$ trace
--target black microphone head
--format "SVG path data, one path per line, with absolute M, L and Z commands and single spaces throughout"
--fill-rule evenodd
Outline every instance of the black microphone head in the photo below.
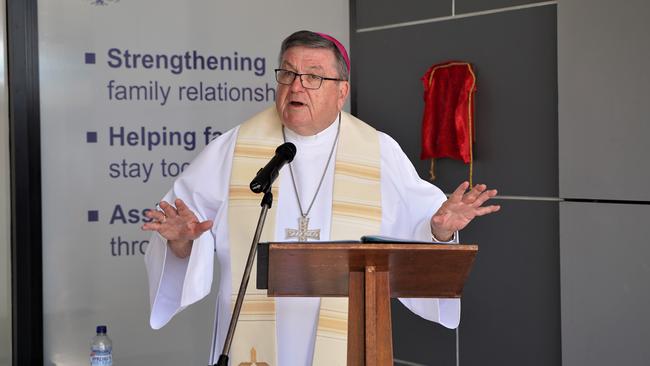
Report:
M 276 148 L 276 154 L 284 158 L 287 162 L 291 162 L 295 156 L 297 149 L 295 145 L 290 142 L 286 142 Z
M 249 185 L 251 190 L 256 193 L 260 193 L 270 189 L 273 182 L 277 177 L 283 165 L 292 161 L 295 156 L 297 150 L 295 145 L 287 142 L 279 146 L 276 150 L 275 155 L 267 165 L 260 169 Z

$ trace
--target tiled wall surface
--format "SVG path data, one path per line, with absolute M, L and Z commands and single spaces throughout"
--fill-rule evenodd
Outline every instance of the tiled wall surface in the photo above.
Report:
M 650 365 L 650 349 L 648 345 L 650 318 L 647 310 L 650 306 L 650 266 L 647 261 L 650 256 L 650 191 L 647 187 L 650 176 L 648 165 L 650 126 L 648 118 L 650 46 L 650 22 L 650 3 L 642 0 L 621 2 L 612 0 L 563 0 L 558 3 L 558 54 L 559 186 L 560 196 L 568 201 L 560 204 L 560 220 L 562 352 L 564 365 Z
M 397 365 L 557 365 L 561 363 L 560 317 L 558 163 L 556 2 L 523 1 L 408 1 L 400 2 L 357 0 L 352 4 L 351 54 L 352 64 L 353 111 L 362 119 L 396 139 L 424 178 L 428 177 L 429 162 L 420 160 L 420 133 L 423 109 L 423 89 L 420 79 L 431 65 L 450 60 L 471 61 L 477 74 L 476 115 L 475 182 L 484 182 L 500 190 L 502 210 L 499 214 L 478 219 L 460 235 L 462 243 L 479 243 L 479 253 L 464 293 L 461 324 L 458 333 L 428 322 L 410 313 L 399 303 L 393 301 L 394 352 Z M 449 194 L 468 174 L 468 167 L 460 162 L 443 159 L 437 161 L 435 184 Z

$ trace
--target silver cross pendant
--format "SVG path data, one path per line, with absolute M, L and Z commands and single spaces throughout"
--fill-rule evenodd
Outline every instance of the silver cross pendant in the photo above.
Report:
M 308 229 L 309 218 L 302 216 L 299 219 L 299 229 L 292 229 L 286 228 L 285 231 L 286 235 L 286 239 L 297 238 L 301 242 L 307 241 L 309 239 L 320 240 L 320 229 Z

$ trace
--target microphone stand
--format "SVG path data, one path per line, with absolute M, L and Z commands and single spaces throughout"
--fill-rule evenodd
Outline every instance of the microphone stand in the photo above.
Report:
M 228 366 L 230 348 L 240 313 L 250 276 L 251 271 L 257 248 L 268 210 L 272 207 L 273 196 L 271 192 L 271 186 L 264 193 L 261 203 L 262 208 L 253 240 L 246 264 L 235 305 L 232 315 L 226 339 L 224 343 L 223 349 L 217 363 L 212 366 Z

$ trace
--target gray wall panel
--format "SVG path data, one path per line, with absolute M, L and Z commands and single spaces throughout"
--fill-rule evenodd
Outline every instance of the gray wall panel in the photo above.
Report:
M 479 243 L 479 251 L 474 268 L 464 290 L 460 330 L 460 364 L 464 366 L 495 365 L 509 366 L 522 365 L 557 365 L 561 364 L 560 341 L 559 256 L 558 229 L 558 202 L 509 200 L 499 202 L 502 206 L 501 213 L 477 220 L 461 233 L 461 243 Z
M 515 6 L 531 4 L 537 3 L 544 2 L 544 0 L 455 0 L 455 8 L 456 14 L 468 13 L 473 12 L 498 9 Z
M 562 312 L 562 353 L 565 366 L 650 365 L 650 349 L 647 344 L 650 337 L 650 318 L 647 313 L 650 308 L 650 244 L 649 205 L 631 205 L 563 202 L 560 206 L 561 274 Z
M 460 364 L 464 366 L 492 365 L 513 366 L 523 365 L 542 366 L 560 364 L 560 328 L 558 202 L 501 200 L 502 209 L 500 213 L 476 221 L 461 233 L 461 243 L 479 243 L 479 252 L 472 272 L 464 290 L 462 301 L 460 332 Z M 394 303 L 393 312 L 395 357 L 427 365 L 438 364 L 447 365 L 454 360 L 453 332 L 420 319 Z
M 560 191 L 562 197 L 650 201 L 650 192 L 647 188 L 647 183 L 650 179 L 647 158 L 650 153 L 650 145 L 647 141 L 650 134 L 650 120 L 648 116 L 648 102 L 650 98 L 650 74 L 647 69 L 650 64 L 650 21 L 650 3 L 642 0 L 620 2 L 611 0 L 561 0 L 558 6 L 558 64 L 559 90 L 559 147 Z
M 355 34 L 353 57 L 353 88 L 357 89 L 356 112 L 359 117 L 381 130 L 387 132 L 399 142 L 422 176 L 428 176 L 429 161 L 419 161 L 421 124 L 423 109 L 423 89 L 420 79 L 432 64 L 455 59 L 473 62 L 477 76 L 476 112 L 477 142 L 475 149 L 475 181 L 488 183 L 499 188 L 503 195 L 557 196 L 557 99 L 555 19 L 557 9 L 553 5 L 535 8 L 387 30 Z M 467 166 L 459 162 L 442 160 L 438 166 L 436 184 L 448 192 L 467 177 Z
M 391 309 L 393 332 L 393 336 L 394 358 L 399 360 L 423 365 L 452 366 L 456 365 L 456 345 L 455 330 L 451 330 L 437 324 L 424 320 L 410 311 L 396 299 L 392 299 Z
M 417 0 L 403 0 L 398 2 L 389 0 L 356 0 L 357 22 L 357 28 L 364 28 L 411 21 L 452 15 L 452 0 L 429 0 L 425 1 Z

